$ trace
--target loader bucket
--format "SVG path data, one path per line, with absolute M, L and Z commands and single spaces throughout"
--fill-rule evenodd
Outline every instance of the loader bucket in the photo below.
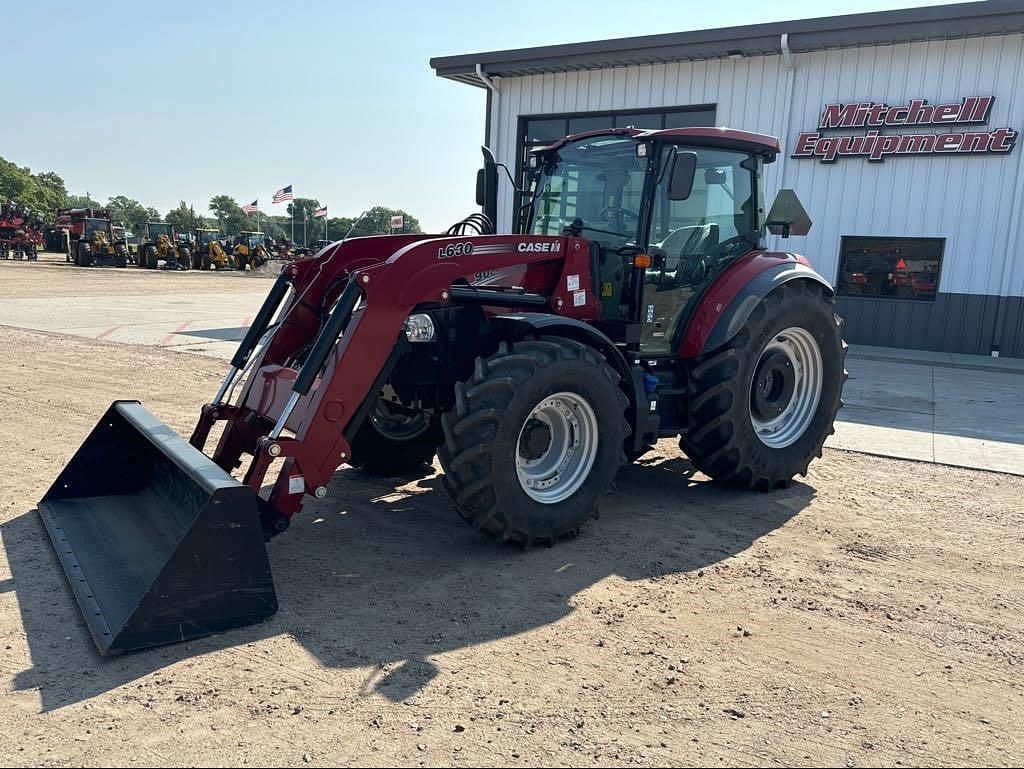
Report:
M 277 601 L 258 515 L 256 496 L 133 400 L 114 402 L 39 504 L 41 516 L 100 653 L 108 655 L 204 636 L 262 620 L 277 612 Z

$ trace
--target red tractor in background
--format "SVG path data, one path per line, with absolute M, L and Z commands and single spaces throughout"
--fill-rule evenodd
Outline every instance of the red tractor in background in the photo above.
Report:
M 287 529 L 308 495 L 324 498 L 337 467 L 350 463 L 371 472 L 429 474 L 435 453 L 443 470 L 443 484 L 464 521 L 493 539 L 528 546 L 578 534 L 621 467 L 665 438 L 677 439 L 694 466 L 718 482 L 760 491 L 786 486 L 820 454 L 841 403 L 845 350 L 832 287 L 801 256 L 765 250 L 766 229 L 782 236 L 806 234 L 811 223 L 791 191 L 782 190 L 766 216 L 761 168 L 780 152 L 776 138 L 729 129 L 691 128 L 649 131 L 627 128 L 575 135 L 532 153 L 517 234 L 494 234 L 498 168 L 487 150 L 476 197 L 484 209 L 438 235 L 406 234 L 344 240 L 285 266 L 233 358 L 227 376 L 186 443 L 135 401 L 115 401 L 40 503 L 40 512 L 99 649 L 109 654 L 213 633 L 268 617 L 278 606 L 263 542 Z M 210 457 L 202 453 L 216 423 L 224 428 Z
M 38 251 L 43 245 L 43 230 L 44 224 L 41 218 L 26 208 L 11 201 L 0 204 L 0 259 L 9 259 L 34 261 L 38 260 Z

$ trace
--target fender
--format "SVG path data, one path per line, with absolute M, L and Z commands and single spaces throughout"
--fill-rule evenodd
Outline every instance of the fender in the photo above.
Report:
M 834 288 L 810 266 L 810 262 L 804 257 L 796 254 L 758 251 L 744 255 L 724 271 L 703 294 L 685 329 L 679 353 L 680 358 L 693 358 L 719 347 L 729 341 L 743 326 L 756 306 L 777 287 L 792 280 L 812 280 L 823 286 L 832 295 Z
M 529 334 L 548 334 L 562 336 L 588 345 L 600 351 L 626 383 L 631 379 L 630 367 L 621 352 L 607 335 L 593 326 L 578 319 L 546 313 L 517 313 L 491 316 L 490 321 L 499 337 L 511 341 L 519 341 Z

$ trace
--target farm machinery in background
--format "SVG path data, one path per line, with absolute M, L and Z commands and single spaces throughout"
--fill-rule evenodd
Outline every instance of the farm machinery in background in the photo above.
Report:
M 56 210 L 54 226 L 67 231 L 67 242 L 66 261 L 81 267 L 102 266 L 125 267 L 128 263 L 128 249 L 125 239 L 116 237 L 114 231 L 109 212 L 105 209 L 79 208 L 66 208 Z
M 44 224 L 41 217 L 28 209 L 13 202 L 0 203 L 0 259 L 9 259 L 35 261 L 38 257 L 38 251 L 44 246 Z
M 243 271 L 248 268 L 255 269 L 266 263 L 271 257 L 268 250 L 267 237 L 263 232 L 244 231 L 236 236 L 232 256 L 235 268 Z
M 127 259 L 128 264 L 137 264 L 137 251 L 133 249 L 132 242 L 135 236 L 127 230 L 125 226 L 121 224 L 114 224 L 112 227 L 113 236 L 116 243 L 122 246 Z
M 164 270 L 189 270 L 192 266 L 192 252 L 187 244 L 178 240 L 173 226 L 165 222 L 145 222 L 138 249 L 138 266 L 147 269 L 157 269 L 162 261 Z
M 284 267 L 231 361 L 227 375 L 186 442 L 135 401 L 114 401 L 39 504 L 40 513 L 96 644 L 104 655 L 199 637 L 264 619 L 277 611 L 277 600 L 264 543 L 289 528 L 308 496 L 323 499 L 345 463 L 369 472 L 427 477 L 436 453 L 443 471 L 442 484 L 464 522 L 492 539 L 527 546 L 579 535 L 623 465 L 643 455 L 660 439 L 677 439 L 693 467 L 720 484 L 765 491 L 787 486 L 820 455 L 841 403 L 845 349 L 833 288 L 799 255 L 767 250 L 766 235 L 805 235 L 812 224 L 791 190 L 782 190 L 766 212 L 761 170 L 781 152 L 773 137 L 722 128 L 621 129 L 580 134 L 530 152 L 518 234 L 495 234 L 498 168 L 488 150 L 476 183 L 482 209 L 440 234 L 411 233 L 344 240 Z M 203 453 L 215 427 L 223 427 L 209 457 Z
M 194 235 L 194 249 L 192 253 L 192 267 L 196 270 L 211 270 L 234 269 L 235 265 L 233 260 L 224 249 L 221 244 L 221 233 L 218 229 L 196 228 Z

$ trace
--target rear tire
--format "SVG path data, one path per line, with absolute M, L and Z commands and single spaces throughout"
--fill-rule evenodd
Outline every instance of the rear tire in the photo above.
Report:
M 578 533 L 581 525 L 596 514 L 597 501 L 608 489 L 625 458 L 622 445 L 631 431 L 623 415 L 629 403 L 619 385 L 619 375 L 594 348 L 554 336 L 510 344 L 503 342 L 495 354 L 486 359 L 478 358 L 472 378 L 456 385 L 454 409 L 443 416 L 444 442 L 437 451 L 444 471 L 443 483 L 462 517 L 476 529 L 498 540 L 510 540 L 527 546 L 539 540 L 550 544 L 561 536 Z M 547 479 L 540 480 L 549 459 L 555 460 Z M 559 423 L 561 412 L 568 417 Z
M 695 467 L 714 480 L 736 486 L 764 490 L 787 487 L 795 475 L 806 475 L 811 460 L 822 455 L 823 442 L 834 432 L 834 420 L 842 404 L 841 395 L 846 376 L 844 365 L 846 346 L 842 339 L 843 320 L 834 314 L 835 298 L 809 279 L 785 283 L 760 302 L 737 335 L 724 346 L 697 359 L 690 375 L 690 430 L 681 436 L 680 445 Z M 770 368 L 780 362 L 783 375 L 786 368 L 800 373 L 788 382 L 780 375 L 773 386 Z M 786 363 L 787 344 L 807 352 L 806 360 Z M 776 405 L 763 395 L 767 387 L 780 394 Z M 775 418 L 781 420 L 779 427 L 772 427 Z M 762 386 L 760 394 L 754 376 Z
M 382 397 L 366 417 L 352 444 L 352 464 L 376 475 L 405 475 L 420 470 L 425 471 L 430 466 L 442 437 L 441 425 L 428 414 L 421 413 L 407 420 L 403 420 L 389 409 Z

